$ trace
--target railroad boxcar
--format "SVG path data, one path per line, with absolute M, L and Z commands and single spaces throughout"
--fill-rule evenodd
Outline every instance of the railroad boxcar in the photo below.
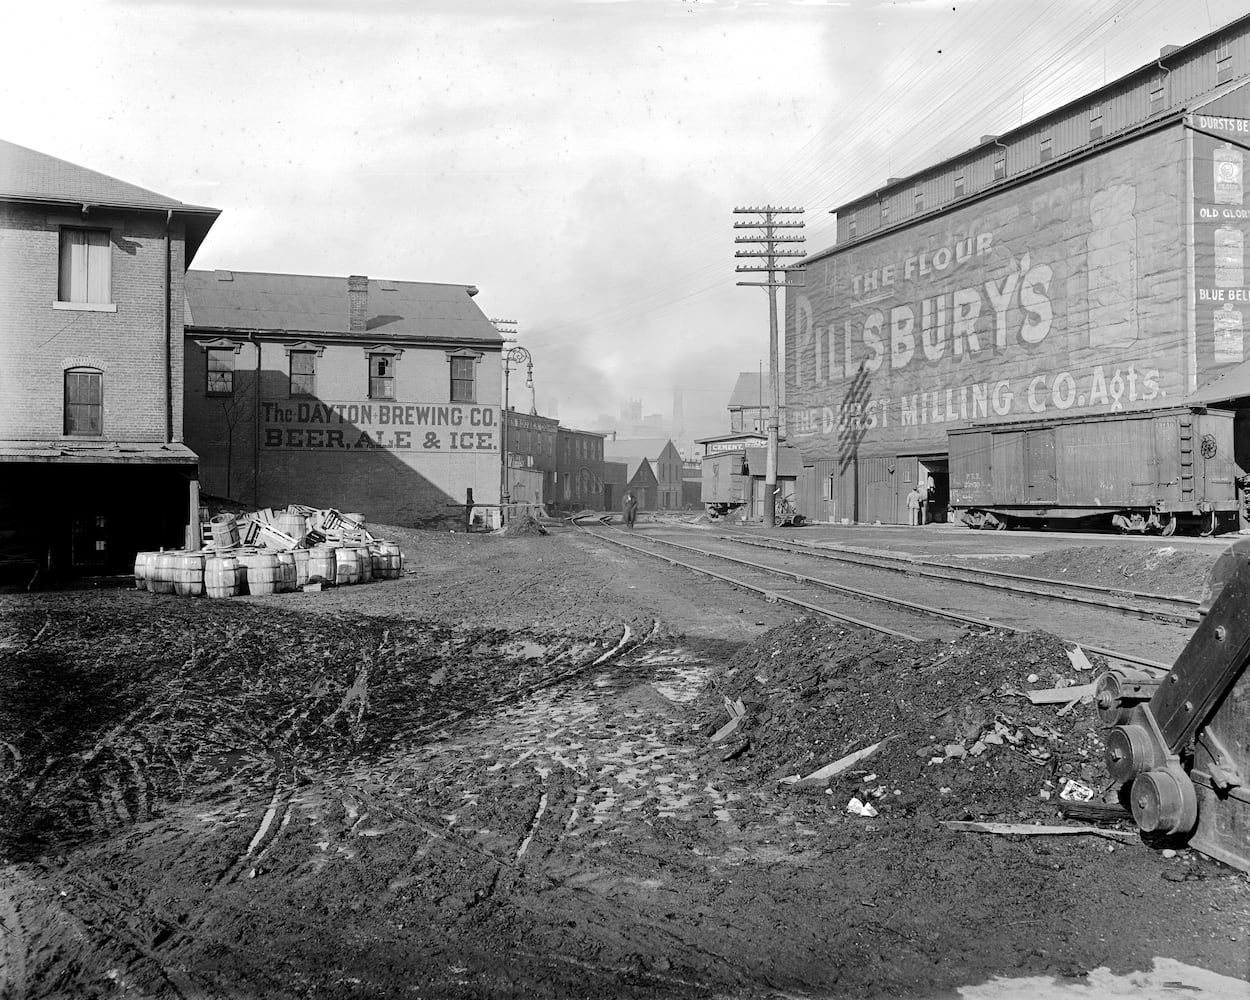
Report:
M 1234 460 L 1234 413 L 1198 407 L 1181 407 L 1055 422 L 1033 422 L 974 427 L 949 432 L 951 517 L 975 528 L 999 529 L 1021 525 L 1044 527 L 1082 522 L 1104 524 L 1125 531 L 1171 535 L 1179 526 L 1209 534 L 1239 525 L 1238 469 Z
M 767 447 L 748 447 L 738 450 L 703 456 L 701 500 L 709 517 L 714 519 L 741 513 L 747 516 L 762 516 L 767 456 Z M 790 509 L 791 524 L 802 519 L 793 508 L 795 489 L 802 462 L 798 449 L 788 446 L 779 446 L 777 455 L 778 517 L 783 518 L 783 510 Z

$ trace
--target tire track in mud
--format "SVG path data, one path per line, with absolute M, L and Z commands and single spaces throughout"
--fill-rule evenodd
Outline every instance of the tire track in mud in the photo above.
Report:
M 27 993 L 26 970 L 26 939 L 19 911 L 19 905 L 13 888 L 18 878 L 17 866 L 8 865 L 0 869 L 0 997 L 21 1000 Z
M 233 935 L 232 924 L 247 903 L 232 886 L 246 873 L 256 877 L 284 853 L 282 835 L 313 799 L 337 792 L 356 799 L 355 815 L 344 805 L 343 836 L 384 839 L 389 831 L 368 825 L 379 815 L 425 832 L 431 850 L 445 857 L 441 871 L 452 871 L 458 858 L 473 857 L 481 878 L 481 896 L 488 899 L 501 879 L 508 885 L 555 829 L 566 833 L 578 816 L 571 797 L 551 796 L 549 809 L 536 811 L 525 838 L 482 846 L 444 817 L 415 808 L 402 787 L 391 787 L 412 773 L 412 758 L 388 753 L 371 764 L 327 766 L 324 758 L 310 761 L 298 753 L 308 737 L 346 715 L 353 733 L 362 732 L 370 718 L 370 665 L 362 662 L 346 691 L 330 711 L 312 728 L 318 701 L 287 713 L 273 727 L 249 731 L 244 720 L 224 724 L 254 747 L 269 746 L 272 764 L 264 778 L 250 769 L 228 771 L 237 786 L 267 786 L 267 803 L 258 814 L 246 806 L 236 816 L 254 816 L 250 840 L 233 819 L 238 848 L 212 885 L 227 892 L 213 903 L 179 915 L 154 904 L 153 890 L 162 886 L 143 872 L 106 883 L 88 873 L 108 854 L 91 852 L 60 868 L 45 868 L 31 883 L 41 885 L 42 925 L 71 927 L 75 953 L 89 966 L 121 949 L 125 961 L 105 961 L 123 983 L 158 976 L 173 994 L 192 1000 L 214 994 L 186 972 L 206 950 L 226 955 L 255 982 L 272 981 L 275 995 L 286 995 L 287 983 L 278 983 Z M 136 831 L 136 822 L 151 816 L 156 787 L 146 771 L 157 758 L 184 791 L 194 778 L 180 763 L 178 746 L 158 736 L 160 729 L 140 724 L 141 732 L 123 736 L 128 725 L 139 725 L 138 709 L 108 731 L 74 763 L 97 790 L 89 805 L 93 830 L 107 838 L 101 850 L 132 855 L 138 844 L 148 857 L 180 855 L 188 834 L 168 825 Z M 560 640 L 537 652 L 536 664 L 576 658 L 531 682 L 423 722 L 403 732 L 403 750 L 420 749 L 432 733 L 438 746 L 452 733 L 521 706 L 547 692 L 595 687 L 595 673 L 655 638 L 660 624 L 652 621 L 650 632 L 639 637 L 626 623 L 609 649 L 579 640 Z M 28 938 L 5 934 L 6 997 L 26 966 Z M 177 693 L 198 697 L 171 684 L 164 698 L 144 709 L 181 726 L 187 712 L 177 710 Z M 375 789 L 354 779 L 363 773 L 382 777 L 384 783 Z M 223 761 L 243 752 L 234 741 L 222 745 Z M 280 919 L 288 930 L 303 922 L 299 916 L 284 911 Z M 324 923 L 309 922 L 308 935 L 324 933 Z M 120 828 L 133 830 L 124 843 L 114 840 Z M 69 890 L 69 897 L 55 895 L 57 884 Z M 197 799 L 213 786 L 198 786 Z

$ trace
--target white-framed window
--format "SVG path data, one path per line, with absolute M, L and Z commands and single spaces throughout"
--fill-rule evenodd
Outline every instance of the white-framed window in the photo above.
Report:
M 395 399 L 395 392 L 394 378 L 395 355 L 388 353 L 369 353 L 369 399 Z
M 102 305 L 111 304 L 111 249 L 109 230 L 65 227 L 60 230 L 59 253 L 58 303 Z
M 226 348 L 214 347 L 206 349 L 206 394 L 212 396 L 227 396 L 234 394 L 234 384 L 235 364 L 237 348 Z
M 316 352 L 309 350 L 293 350 L 289 353 L 289 395 L 293 397 L 298 396 L 311 396 L 316 394 Z
M 471 403 L 476 402 L 476 367 L 483 355 L 467 350 L 447 351 L 450 374 L 449 399 L 452 403 L 463 402 Z
M 64 371 L 64 436 L 88 436 L 97 437 L 103 435 L 102 420 L 102 372 L 94 369 L 75 368 Z

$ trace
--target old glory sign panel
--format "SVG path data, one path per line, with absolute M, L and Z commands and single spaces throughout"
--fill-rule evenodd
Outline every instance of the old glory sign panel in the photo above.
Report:
M 841 444 L 941 441 L 950 425 L 1120 411 L 1154 405 L 1182 393 L 1184 284 L 1179 161 L 1157 138 L 1150 138 L 970 205 L 828 255 L 808 265 L 805 290 L 787 300 L 787 431 L 796 440 L 830 438 Z
M 261 446 L 266 449 L 324 451 L 383 449 L 395 452 L 486 452 L 499 450 L 496 408 L 461 404 L 431 404 L 384 402 L 347 402 L 283 400 L 262 402 Z

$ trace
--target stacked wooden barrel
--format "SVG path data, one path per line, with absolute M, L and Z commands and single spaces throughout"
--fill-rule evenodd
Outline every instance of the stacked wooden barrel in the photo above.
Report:
M 225 513 L 212 517 L 206 525 L 207 544 L 199 551 L 140 552 L 135 556 L 134 573 L 136 588 L 157 593 L 224 598 L 247 594 L 271 594 L 299 590 L 309 585 L 338 586 L 397 578 L 403 574 L 403 553 L 397 544 L 376 539 L 367 531 L 363 515 L 291 505 L 285 512 L 268 510 L 240 516 Z

